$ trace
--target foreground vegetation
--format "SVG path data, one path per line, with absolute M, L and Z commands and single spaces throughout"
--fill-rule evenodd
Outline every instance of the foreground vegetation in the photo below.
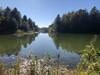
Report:
M 100 75 L 100 50 L 96 49 L 95 48 L 95 43 L 97 38 L 96 34 L 92 40 L 89 45 L 87 45 L 85 49 L 83 51 L 81 57 L 82 58 L 81 62 L 78 66 L 77 71 L 77 73 L 76 71 L 77 75 Z
M 100 10 L 99 10 L 95 7 L 94 6 L 91 10 L 91 11 L 88 12 L 86 9 L 80 9 L 77 11 L 70 12 L 66 13 L 62 16 L 60 18 L 60 15 L 58 14 L 54 21 L 49 27 L 49 32 L 64 33 L 100 33 Z
M 20 10 L 19 12 L 17 8 L 11 9 L 8 7 L 4 9 L 0 8 L 0 34 L 12 34 L 16 32 L 18 30 L 25 31 L 23 32 L 33 31 L 37 31 L 38 29 L 37 24 L 36 26 L 35 22 L 33 22 L 31 18 L 27 18 L 27 17 L 25 14 L 22 18 L 21 12 L 20 14 Z
M 65 75 L 68 74 L 68 75 L 72 74 L 70 75 L 74 75 L 75 72 L 67 69 L 64 65 L 60 65 L 58 62 L 54 62 L 54 60 L 49 57 L 42 59 L 37 59 L 36 55 L 34 58 L 29 59 L 25 59 L 21 62 L 18 60 L 20 59 L 18 59 L 16 64 L 15 64 L 14 68 L 8 69 L 4 68 L 4 66 L 2 63 L 0 66 L 0 75 L 63 75 L 61 74 Z M 59 57 L 58 58 L 59 60 Z

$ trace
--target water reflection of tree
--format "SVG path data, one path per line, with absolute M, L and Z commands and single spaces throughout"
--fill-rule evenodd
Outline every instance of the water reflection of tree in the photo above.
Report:
M 58 34 L 54 33 L 50 34 L 52 33 L 47 34 L 49 35 L 49 38 L 50 36 L 53 40 L 57 49 L 59 49 L 59 39 L 57 38 Z M 55 40 L 55 38 L 56 38 L 56 39 Z
M 90 41 L 93 36 L 94 35 L 90 35 L 86 34 L 87 35 L 83 34 L 50 34 L 50 38 L 51 36 L 53 40 L 57 47 L 58 49 L 60 47 L 64 50 L 68 50 L 78 52 L 81 50 L 83 50 L 87 44 L 89 44 Z M 98 41 L 100 44 L 100 38 L 99 40 L 98 38 L 96 47 L 99 48 L 100 48 L 98 45 Z
M 18 54 L 21 49 L 21 46 L 27 47 L 27 44 L 31 44 L 33 40 L 34 42 L 35 38 L 38 34 L 33 34 L 35 35 L 27 35 L 19 37 L 14 36 L 10 35 L 6 36 L 7 35 L 3 36 L 0 36 L 0 55 L 6 54 L 9 55 L 14 54 Z
M 36 34 L 32 35 L 27 35 L 20 37 L 19 36 L 20 45 L 22 45 L 26 48 L 28 44 L 29 44 L 33 43 L 31 42 L 34 41 L 36 36 L 38 35 Z

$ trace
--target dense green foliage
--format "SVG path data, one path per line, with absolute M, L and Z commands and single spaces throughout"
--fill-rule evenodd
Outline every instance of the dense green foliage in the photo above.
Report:
M 96 35 L 92 40 L 89 45 L 87 45 L 85 49 L 83 51 L 81 56 L 82 58 L 81 62 L 78 67 L 78 73 L 77 71 L 78 74 L 76 75 L 100 75 L 100 50 L 99 50 L 95 48 L 95 44 L 97 37 Z
M 96 9 L 98 8 L 94 7 L 93 7 L 89 13 L 86 9 L 84 10 L 85 9 L 81 9 L 75 12 L 70 12 L 66 14 L 64 14 L 61 18 L 60 15 L 57 15 L 57 16 L 52 25 L 49 26 L 49 30 L 50 32 L 54 32 L 69 33 L 100 33 L 100 11 Z
M 0 8 L 0 34 L 9 34 L 17 32 L 15 31 L 19 29 L 26 32 L 29 31 L 37 31 L 38 29 L 39 28 L 35 25 L 35 21 L 34 23 L 30 18 L 28 20 L 26 15 L 25 14 L 22 18 L 21 13 L 16 9 L 18 8 L 11 9 L 8 7 L 4 9 Z

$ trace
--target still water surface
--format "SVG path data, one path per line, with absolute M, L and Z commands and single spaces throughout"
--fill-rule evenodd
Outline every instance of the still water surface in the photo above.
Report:
M 33 56 L 37 56 L 38 58 L 42 58 L 48 56 L 49 56 L 56 59 L 59 53 L 60 55 L 60 63 L 67 65 L 69 65 L 71 67 L 75 67 L 80 61 L 80 57 L 79 52 L 83 50 L 84 49 L 86 45 L 88 45 L 91 40 L 93 37 L 93 35 L 88 35 L 72 34 L 61 34 L 54 36 L 56 35 L 50 35 L 46 33 L 38 33 L 40 34 L 31 35 L 19 36 L 15 36 L 11 35 L 7 36 L 3 35 L 4 36 L 0 36 L 0 62 L 2 62 L 8 65 L 10 65 L 16 62 L 16 55 L 18 55 L 22 57 L 27 57 L 31 55 Z M 99 36 L 96 43 L 96 48 L 100 49 L 99 45 L 100 43 L 100 41 Z

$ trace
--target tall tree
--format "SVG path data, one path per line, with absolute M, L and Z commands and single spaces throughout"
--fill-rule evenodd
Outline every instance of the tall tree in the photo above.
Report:
M 33 30 L 33 23 L 31 19 L 29 17 L 28 21 L 30 30 Z
M 90 14 L 90 19 L 91 25 L 91 29 L 94 33 L 94 31 L 99 32 L 100 30 L 100 11 L 98 10 L 97 9 L 95 6 L 91 9 Z
M 0 17 L 3 16 L 3 10 L 1 6 L 0 9 Z
M 5 17 L 9 17 L 11 12 L 11 10 L 8 6 L 4 11 L 4 15 Z
M 86 9 L 79 9 L 78 11 L 74 12 L 70 12 L 65 14 L 61 17 L 58 15 L 55 19 L 53 24 L 52 25 L 51 24 L 49 28 L 51 31 L 63 33 L 100 33 L 100 11 L 96 9 L 98 8 L 94 7 L 93 7 L 89 13 Z
M 29 30 L 29 26 L 28 22 L 27 17 L 25 14 L 22 19 L 22 23 L 20 27 L 21 30 L 27 32 Z
M 17 22 L 18 26 L 19 29 L 21 22 L 21 15 L 19 11 L 18 12 L 17 8 L 14 8 L 11 12 L 10 16 L 11 18 L 15 18 Z
M 0 21 L 0 34 L 6 34 L 15 33 L 17 29 L 17 23 L 15 19 L 13 18 L 2 18 Z
M 27 16 L 25 14 L 22 19 L 22 21 L 28 22 L 27 21 Z
M 55 19 L 53 25 L 54 23 L 54 30 L 57 30 L 59 33 L 61 23 L 61 19 L 59 13 Z
M 28 20 L 26 15 L 25 14 L 22 18 L 20 12 L 16 9 L 18 8 L 14 8 L 12 11 L 9 7 L 4 8 L 6 9 L 0 8 L 0 34 L 11 34 L 17 32 L 15 31 L 19 29 L 26 32 L 29 31 L 33 31 L 33 28 L 35 32 L 36 31 L 38 27 L 34 24 L 36 23 L 34 22 L 29 18 Z

